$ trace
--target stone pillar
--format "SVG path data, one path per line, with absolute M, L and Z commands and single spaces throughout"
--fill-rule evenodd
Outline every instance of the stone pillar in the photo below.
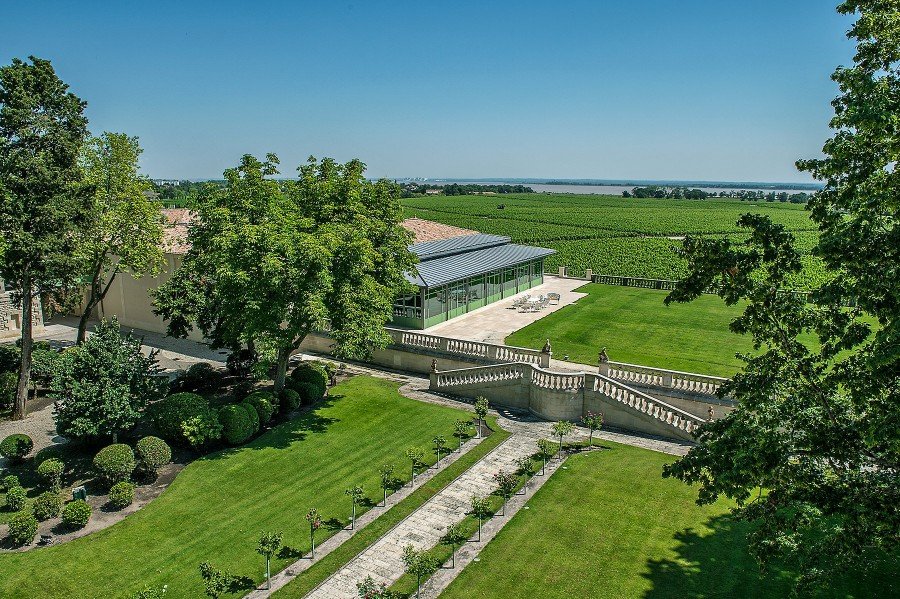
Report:
M 567 267 L 565 266 L 560 266 L 558 272 L 559 276 L 562 277 L 566 277 L 567 275 Z
M 585 270 L 585 277 L 588 281 L 592 281 L 592 278 L 593 274 L 592 269 L 589 269 L 589 268 Z

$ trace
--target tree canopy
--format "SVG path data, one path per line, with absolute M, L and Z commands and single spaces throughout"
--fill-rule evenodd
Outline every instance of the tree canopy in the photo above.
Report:
M 87 297 L 79 324 L 77 339 L 79 343 L 84 341 L 88 319 L 92 311 L 104 298 L 118 273 L 126 272 L 135 277 L 157 274 L 162 261 L 162 220 L 158 204 L 144 194 L 152 188 L 148 179 L 140 175 L 138 161 L 141 151 L 137 138 L 121 133 L 105 132 L 99 136 L 90 138 L 84 147 L 80 159 L 84 170 L 85 180 L 94 190 L 89 221 L 81 232 L 78 254 L 82 261 L 82 275 L 87 284 Z
M 263 162 L 247 154 L 238 167 L 225 171 L 226 187 L 207 186 L 197 199 L 195 221 L 189 231 L 190 249 L 172 279 L 159 289 L 155 299 L 157 312 L 167 319 L 169 334 L 184 335 L 195 325 L 217 346 L 236 348 L 249 344 L 276 366 L 276 390 L 282 389 L 288 357 L 311 331 L 328 329 L 335 342 L 336 356 L 366 358 L 372 349 L 390 342 L 383 326 L 392 315 L 392 302 L 407 286 L 403 274 L 414 266 L 414 256 L 407 248 L 412 236 L 400 225 L 399 187 L 385 180 L 370 183 L 364 176 L 365 165 L 357 159 L 341 165 L 330 159 L 311 159 L 298 169 L 299 179 L 280 182 L 270 178 L 277 173 L 278 158 L 270 154 Z
M 30 63 L 17 59 L 0 69 L 0 231 L 3 259 L 0 263 L 0 275 L 22 306 L 22 355 L 14 417 L 23 419 L 31 366 L 33 301 L 42 295 L 50 299 L 64 297 L 76 288 L 78 280 L 77 231 L 87 217 L 91 187 L 84 185 L 78 158 L 87 134 L 87 120 L 83 114 L 85 103 L 68 90 L 68 86 L 59 79 L 49 61 L 30 56 Z
M 686 238 L 682 252 L 692 269 L 665 301 L 691 301 L 712 284 L 727 304 L 747 303 L 741 315 L 730 324 L 733 331 L 753 336 L 758 351 L 720 392 L 739 401 L 736 411 L 701 428 L 697 445 L 682 459 L 666 468 L 664 474 L 700 485 L 698 502 L 709 503 L 722 495 L 738 500 L 737 515 L 758 524 L 750 536 L 750 548 L 764 566 L 780 560 L 799 571 L 798 590 L 827 587 L 832 578 L 849 570 L 859 572 L 895 557 L 900 539 L 900 289 L 900 179 L 895 168 L 900 155 L 895 126 L 900 109 L 900 15 L 895 4 L 869 0 L 843 2 L 837 10 L 859 17 L 847 35 L 858 44 L 853 66 L 833 73 L 842 93 L 834 102 L 833 137 L 824 144 L 824 159 L 799 161 L 797 166 L 825 182 L 825 188 L 810 199 L 811 216 L 821 232 L 816 254 L 833 270 L 833 278 L 814 292 L 812 304 L 778 290 L 802 267 L 792 234 L 762 215 L 744 215 L 738 223 L 750 233 L 746 242 Z M 803 333 L 815 334 L 820 342 L 814 350 L 800 340 Z

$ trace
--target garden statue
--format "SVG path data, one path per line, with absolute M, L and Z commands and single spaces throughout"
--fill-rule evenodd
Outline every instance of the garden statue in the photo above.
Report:
M 431 366 L 431 372 L 437 372 L 437 361 L 436 359 L 432 359 Z
M 550 339 L 548 338 L 544 346 L 543 347 L 542 352 L 546 354 L 552 354 L 552 349 Z
M 714 411 L 712 407 L 710 406 L 708 409 L 708 420 L 711 421 L 713 420 L 714 416 Z
M 605 364 L 609 362 L 608 356 L 606 352 L 606 347 L 603 347 L 600 351 L 598 355 L 598 363 L 601 364 Z

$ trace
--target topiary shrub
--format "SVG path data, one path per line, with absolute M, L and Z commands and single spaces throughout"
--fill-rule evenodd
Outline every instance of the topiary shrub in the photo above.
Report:
M 0 442 L 0 455 L 14 462 L 22 461 L 25 457 L 33 448 L 33 440 L 27 435 L 22 433 L 9 435 Z
M 150 473 L 155 473 L 161 467 L 167 464 L 171 461 L 172 453 L 170 447 L 160 438 L 153 436 L 146 436 L 138 441 L 135 448 L 135 454 L 139 468 L 145 472 Z
M 64 463 L 60 460 L 55 458 L 51 458 L 40 462 L 37 471 L 38 475 L 42 478 L 47 487 L 52 490 L 59 490 L 64 469 Z
M 113 444 L 102 449 L 94 456 L 93 465 L 98 476 L 109 485 L 129 479 L 136 466 L 134 453 L 130 446 L 123 444 Z
M 295 389 L 300 397 L 302 405 L 310 405 L 322 398 L 325 392 L 325 388 L 324 384 L 321 384 L 309 382 L 299 382 L 295 384 Z
M 294 411 L 300 406 L 301 400 L 300 394 L 294 388 L 284 388 L 280 395 L 280 408 L 282 412 L 286 414 Z
M 58 491 L 48 491 L 39 495 L 34 501 L 32 505 L 32 510 L 35 517 L 40 521 L 45 521 L 57 517 L 60 513 L 62 506 L 62 498 Z
M 8 489 L 6 496 L 6 509 L 11 512 L 17 512 L 24 509 L 27 499 L 27 492 L 22 486 L 16 486 Z
M 2 486 L 2 490 L 7 491 L 12 488 L 21 486 L 19 479 L 16 475 L 6 475 L 0 482 L 0 486 Z
M 211 364 L 204 362 L 194 364 L 186 370 L 179 373 L 176 377 L 171 386 L 171 390 L 182 392 L 190 392 L 205 393 L 214 391 L 222 385 L 224 377 L 223 373 L 215 369 Z
M 182 424 L 183 435 L 191 447 L 199 450 L 211 443 L 220 439 L 222 435 L 222 426 L 219 420 L 217 411 L 210 408 L 202 415 L 191 417 Z
M 135 487 L 131 482 L 121 481 L 112 486 L 108 494 L 108 502 L 110 506 L 117 510 L 125 508 L 133 502 L 135 494 Z
M 244 406 L 237 404 L 231 404 L 223 407 L 219 412 L 219 420 L 222 426 L 222 436 L 225 441 L 232 445 L 238 445 L 244 443 L 254 432 L 248 411 Z
M 88 522 L 92 513 L 92 508 L 86 501 L 79 499 L 66 504 L 63 509 L 62 514 L 62 521 L 64 525 L 70 528 L 83 528 Z
M 23 511 L 13 516 L 9 522 L 8 538 L 14 545 L 19 546 L 30 544 L 33 540 L 37 532 L 38 526 L 38 520 L 33 514 L 27 511 Z
M 154 404 L 149 411 L 154 426 L 161 437 L 169 442 L 179 444 L 192 444 L 184 430 L 184 424 L 194 419 L 204 422 L 211 420 L 217 420 L 215 411 L 211 408 L 208 401 L 199 395 L 185 392 L 173 394 Z
M 18 381 L 18 375 L 13 372 L 0 372 L 0 409 L 7 409 L 13 405 L 17 391 Z
M 265 424 L 269 422 L 274 414 L 276 403 L 274 395 L 268 392 L 258 391 L 247 396 L 244 400 L 244 402 L 252 405 L 258 414 L 260 423 Z
M 260 419 L 258 413 L 253 405 L 245 402 L 238 403 L 238 405 L 246 410 L 250 421 L 252 430 L 251 435 L 255 434 L 260 431 L 261 424 Z
M 290 378 L 295 383 L 294 388 L 298 390 L 297 383 L 312 383 L 320 385 L 323 389 L 326 388 L 329 377 L 327 372 L 319 363 L 307 361 L 303 361 L 291 373 Z

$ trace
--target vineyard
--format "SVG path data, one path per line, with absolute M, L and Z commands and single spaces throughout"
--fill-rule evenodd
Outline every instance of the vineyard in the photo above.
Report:
M 581 274 L 587 268 L 596 273 L 653 278 L 677 279 L 686 273 L 686 263 L 675 253 L 684 235 L 725 236 L 738 240 L 747 237 L 735 223 L 742 214 L 749 212 L 766 215 L 794 233 L 803 256 L 804 270 L 792 282 L 795 288 L 808 289 L 819 284 L 826 276 L 824 265 L 811 252 L 817 241 L 816 229 L 802 205 L 777 202 L 746 202 L 735 200 L 684 200 L 624 198 L 611 196 L 533 194 L 507 194 L 501 196 L 434 196 L 403 199 L 404 214 L 488 233 L 509 236 L 514 242 L 549 247 L 558 252 L 545 263 L 546 271 L 556 271 L 559 266 L 568 266 L 571 273 Z

